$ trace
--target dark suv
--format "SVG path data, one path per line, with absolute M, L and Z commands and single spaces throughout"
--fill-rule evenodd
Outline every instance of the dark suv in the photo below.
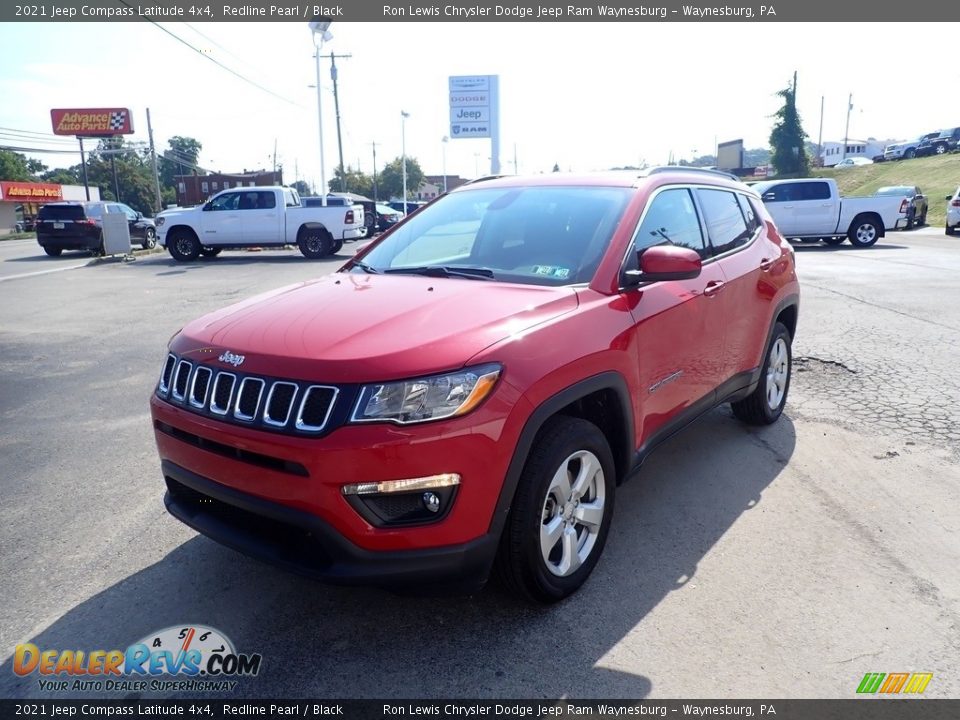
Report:
M 777 422 L 786 404 L 800 297 L 792 247 L 778 232 L 757 193 L 720 172 L 660 169 L 647 172 L 498 178 L 468 184 L 446 194 L 384 233 L 334 274 L 278 290 L 189 323 L 173 337 L 150 405 L 170 513 L 196 530 L 242 552 L 330 582 L 411 585 L 440 582 L 475 590 L 495 567 L 509 588 L 538 601 L 554 602 L 574 592 L 589 577 L 601 554 L 611 525 L 615 494 L 657 445 L 720 403 L 728 403 L 744 423 L 762 425 Z
M 960 127 L 942 129 L 937 136 L 925 139 L 919 144 L 916 150 L 916 156 L 940 155 L 956 151 L 960 142 Z
M 156 229 L 153 220 L 145 217 L 125 204 L 113 202 L 93 201 L 89 202 L 60 202 L 46 204 L 40 208 L 36 224 L 37 241 L 49 256 L 58 256 L 65 250 L 84 250 L 96 253 L 103 250 L 102 219 L 104 213 L 122 213 L 126 215 L 132 242 L 137 242 L 145 249 L 154 247 L 156 243 Z

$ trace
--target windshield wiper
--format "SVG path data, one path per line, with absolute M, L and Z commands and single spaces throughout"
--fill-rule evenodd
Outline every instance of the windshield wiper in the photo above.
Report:
M 384 270 L 385 273 L 404 274 L 416 274 L 434 277 L 458 277 L 481 280 L 491 280 L 495 279 L 493 271 L 487 268 L 463 267 L 458 267 L 435 265 L 428 266 L 408 267 L 391 268 Z
M 358 267 L 370 274 L 379 274 L 381 271 L 363 262 L 363 261 L 354 259 L 350 261 L 351 263 L 351 267 Z

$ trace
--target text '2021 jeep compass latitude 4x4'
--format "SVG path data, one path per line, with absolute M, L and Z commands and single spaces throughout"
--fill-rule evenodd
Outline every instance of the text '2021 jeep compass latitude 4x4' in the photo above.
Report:
M 730 401 L 737 416 L 752 425 L 775 422 L 786 404 L 799 299 L 793 253 L 752 190 L 720 173 L 660 168 L 643 174 L 490 179 L 458 188 L 394 227 L 335 273 L 247 300 L 189 324 L 173 337 L 151 405 L 170 513 L 200 532 L 245 553 L 327 581 L 395 586 L 426 583 L 455 584 L 465 590 L 482 586 L 493 568 L 517 592 L 547 603 L 568 596 L 586 580 L 602 551 L 610 527 L 617 485 L 631 475 L 655 445 L 719 403 Z

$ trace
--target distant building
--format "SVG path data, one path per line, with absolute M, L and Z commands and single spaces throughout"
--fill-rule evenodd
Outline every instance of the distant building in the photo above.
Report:
M 468 179 L 462 178 L 458 175 L 446 175 L 447 191 L 453 190 L 468 182 Z M 444 175 L 427 175 L 423 178 L 425 182 L 437 187 L 442 194 L 444 185 Z
M 37 213 L 40 207 L 48 202 L 73 201 L 85 201 L 87 196 L 83 186 L 65 185 L 51 183 L 24 181 L 8 181 L 0 179 L 0 235 L 5 235 L 15 231 L 19 225 L 24 229 L 30 230 L 34 228 Z M 89 187 L 91 201 L 100 201 L 99 188 L 95 185 Z
M 240 173 L 214 173 L 206 175 L 175 175 L 177 199 L 177 205 L 185 207 L 202 204 L 211 196 L 225 189 L 245 187 L 282 185 L 282 171 L 244 171 Z
M 828 141 L 824 142 L 821 151 L 820 158 L 823 167 L 832 167 L 845 158 L 858 157 L 871 159 L 882 154 L 887 143 L 871 138 L 866 140 L 847 139 L 846 152 L 844 152 L 843 142 Z

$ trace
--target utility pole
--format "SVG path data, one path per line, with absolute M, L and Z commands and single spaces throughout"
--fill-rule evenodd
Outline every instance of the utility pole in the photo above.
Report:
M 329 56 L 331 60 L 331 77 L 333 84 L 333 89 L 335 105 L 336 124 L 337 128 L 339 157 L 339 164 L 341 176 L 341 192 L 347 192 L 346 178 L 344 165 L 341 129 L 341 118 L 339 109 L 338 94 L 338 74 L 335 62 L 335 58 L 347 59 L 351 58 L 352 54 L 345 54 L 337 55 L 331 52 Z
M 81 158 L 83 180 L 84 184 L 86 199 L 88 201 L 90 200 L 90 196 L 86 160 L 83 143 L 83 136 L 77 136 L 79 143 Z
M 377 174 L 376 169 L 376 142 L 374 141 L 370 144 L 372 145 L 373 163 L 373 173 L 372 177 L 373 181 L 373 199 L 375 203 L 378 202 Z
M 519 176 L 519 169 L 517 157 L 517 146 L 514 142 L 513 149 L 513 157 L 514 173 Z
M 850 93 L 848 100 L 848 106 L 844 139 L 843 149 L 841 157 L 841 160 L 845 159 L 847 147 L 849 131 L 850 114 L 853 107 L 852 98 L 852 93 Z
M 821 100 L 820 127 L 819 128 L 817 150 L 819 159 L 822 166 L 824 160 L 823 156 L 822 135 L 824 111 L 825 96 L 822 95 Z
M 155 208 L 158 213 L 162 208 L 162 200 L 160 187 L 158 167 L 153 135 L 151 121 L 150 111 L 148 107 L 146 111 L 147 119 L 149 146 L 154 174 L 155 186 Z
M 277 138 L 275 137 L 274 147 L 273 154 L 273 173 L 276 174 L 277 164 L 276 160 L 277 156 Z

